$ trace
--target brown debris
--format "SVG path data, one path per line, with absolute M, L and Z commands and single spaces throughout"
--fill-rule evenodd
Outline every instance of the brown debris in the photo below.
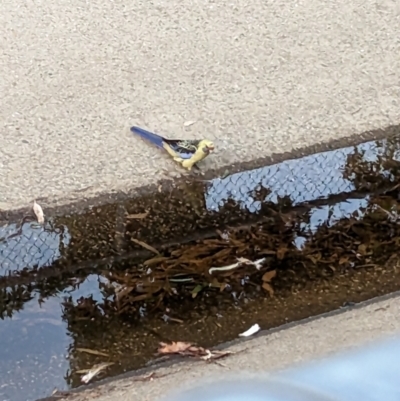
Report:
M 206 294 L 212 292 L 216 295 L 232 299 L 233 293 L 240 294 L 260 293 L 261 288 L 269 297 L 280 291 L 284 291 L 303 286 L 307 282 L 319 278 L 325 279 L 350 269 L 369 268 L 379 263 L 384 265 L 392 253 L 400 250 L 400 225 L 380 209 L 390 210 L 391 215 L 395 216 L 400 207 L 400 203 L 390 198 L 379 198 L 372 201 L 366 209 L 334 224 L 322 224 L 314 231 L 305 231 L 299 227 L 309 220 L 309 208 L 291 215 L 290 223 L 284 222 L 278 212 L 274 213 L 275 222 L 265 221 L 246 227 L 232 227 L 216 233 L 214 238 L 201 239 L 159 251 L 144 242 L 134 239 L 132 241 L 156 254 L 141 264 L 127 265 L 122 268 L 102 272 L 111 282 L 102 284 L 102 289 L 110 296 L 106 303 L 96 304 L 92 301 L 79 303 L 80 313 L 86 317 L 93 316 L 96 308 L 103 312 L 108 309 L 117 314 L 135 314 L 143 303 L 153 311 L 166 303 L 186 299 L 202 300 Z M 298 248 L 294 245 L 299 235 L 304 239 L 302 246 Z M 235 266 L 231 269 L 220 269 L 209 271 L 214 266 L 226 267 Z M 263 260 L 256 267 L 253 261 Z M 376 207 L 379 201 L 382 207 Z
M 128 219 L 143 219 L 147 217 L 149 213 L 150 212 L 144 212 L 146 213 L 129 214 L 125 217 Z
M 107 357 L 110 356 L 106 353 L 99 351 L 91 349 L 85 348 L 76 348 L 76 351 L 81 352 L 89 353 L 90 354 L 99 356 L 103 356 Z
M 184 356 L 198 357 L 204 360 L 213 360 L 222 358 L 232 353 L 228 351 L 211 351 L 202 347 L 196 346 L 190 343 L 178 341 L 179 342 L 172 342 L 169 344 L 160 341 L 160 346 L 157 353 L 164 355 L 169 354 L 176 354 Z
M 132 238 L 131 237 L 131 241 L 135 243 L 152 252 L 156 254 L 159 254 L 159 252 L 153 247 L 142 241 Z

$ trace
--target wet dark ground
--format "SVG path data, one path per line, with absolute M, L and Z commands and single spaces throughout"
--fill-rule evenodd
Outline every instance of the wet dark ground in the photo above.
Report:
M 264 329 L 342 307 L 400 289 L 400 261 L 399 188 L 399 141 L 395 138 L 310 156 L 247 172 L 234 174 L 205 183 L 198 182 L 175 189 L 153 204 L 133 207 L 134 201 L 92 209 L 80 216 L 50 216 L 44 228 L 26 221 L 21 225 L 10 223 L 0 229 L 0 312 L 2 319 L 0 323 L 0 400 L 32 400 L 49 395 L 56 388 L 62 390 L 81 385 L 79 370 L 87 369 L 100 362 L 114 362 L 105 375 L 114 375 L 143 366 L 154 358 L 159 341 L 174 340 L 191 341 L 207 347 L 233 339 L 256 322 Z M 209 269 L 234 263 L 237 257 L 265 259 L 260 271 L 251 266 L 242 266 L 231 271 L 210 273 Z M 98 355 L 78 349 L 83 348 L 102 353 Z M 178 213 L 184 203 L 185 214 Z

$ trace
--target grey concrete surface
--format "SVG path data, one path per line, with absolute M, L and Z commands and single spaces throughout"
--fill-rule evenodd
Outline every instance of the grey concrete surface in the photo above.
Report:
M 201 380 L 208 381 L 226 377 L 230 374 L 238 374 L 251 376 L 252 373 L 275 373 L 282 369 L 294 366 L 299 363 L 330 355 L 367 344 L 374 341 L 400 334 L 400 322 L 398 318 L 400 311 L 400 295 L 392 298 L 370 303 L 358 309 L 349 310 L 339 314 L 323 317 L 286 329 L 252 339 L 229 348 L 234 353 L 225 359 L 220 360 L 220 364 L 188 361 L 154 371 L 160 377 L 156 377 L 151 381 L 135 381 L 132 377 L 116 381 L 87 390 L 79 394 L 68 397 L 68 401 L 82 401 L 89 400 L 104 401 L 113 400 L 156 401 L 165 396 L 167 392 L 177 388 L 185 389 L 198 384 Z
M 136 124 L 172 137 L 196 138 L 205 136 L 215 140 L 218 150 L 206 163 L 206 168 L 219 167 L 330 140 L 400 122 L 400 43 L 398 37 L 400 6 L 396 0 L 350 0 L 226 1 L 195 1 L 189 0 L 153 2 L 137 0 L 78 0 L 51 2 L 36 0 L 1 1 L 0 8 L 0 208 L 6 210 L 25 206 L 35 198 L 46 198 L 48 203 L 66 204 L 72 200 L 114 190 L 126 190 L 153 182 L 171 169 L 176 170 L 174 163 L 131 135 L 129 125 Z M 196 121 L 189 127 L 184 126 L 186 121 Z

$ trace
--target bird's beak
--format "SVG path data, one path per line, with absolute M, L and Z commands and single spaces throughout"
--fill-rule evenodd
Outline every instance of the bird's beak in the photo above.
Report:
M 214 151 L 214 147 L 207 147 L 209 153 L 212 153 Z

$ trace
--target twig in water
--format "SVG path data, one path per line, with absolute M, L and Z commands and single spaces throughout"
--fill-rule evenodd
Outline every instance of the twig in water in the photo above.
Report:
M 246 258 L 240 257 L 241 258 L 237 258 L 237 262 L 233 264 L 225 266 L 219 267 L 211 267 L 209 270 L 209 274 L 212 275 L 214 271 L 215 272 L 223 272 L 232 270 L 242 265 L 254 265 L 258 271 L 260 269 L 262 265 L 266 258 L 262 258 L 255 261 L 252 261 Z

